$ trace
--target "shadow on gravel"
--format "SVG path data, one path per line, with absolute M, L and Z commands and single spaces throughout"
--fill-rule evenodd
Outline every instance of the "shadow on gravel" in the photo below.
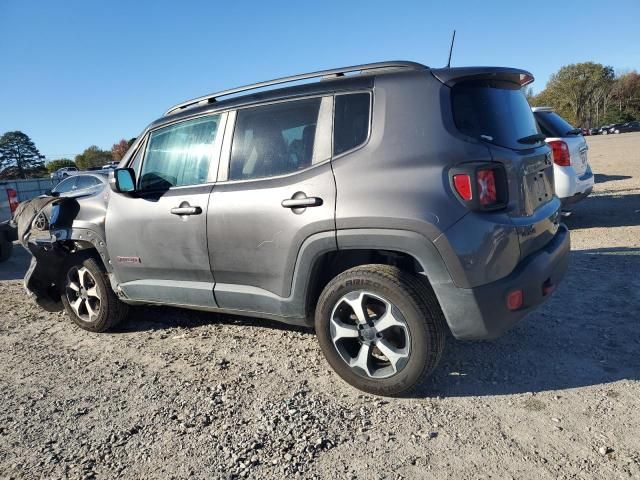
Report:
M 603 385 L 623 379 L 640 380 L 640 323 L 637 318 L 640 307 L 640 249 L 620 248 L 604 248 L 572 252 L 570 269 L 563 283 L 550 301 L 502 337 L 492 342 L 459 342 L 452 339 L 448 343 L 441 363 L 434 374 L 415 396 L 483 396 L 560 390 L 593 385 Z
M 640 225 L 640 194 L 627 194 L 623 195 L 603 194 L 605 195 L 590 196 L 569 209 L 573 212 L 572 216 L 562 219 L 570 229 L 628 226 Z
M 174 328 L 196 328 L 203 325 L 214 324 L 219 324 L 245 326 L 249 328 L 266 328 L 280 330 L 298 331 L 302 333 L 313 334 L 313 330 L 307 327 L 288 325 L 283 323 L 259 318 L 198 311 L 169 307 L 137 306 L 132 308 L 129 318 L 125 323 L 113 330 L 114 334 L 144 331 L 153 331 Z
M 625 180 L 632 178 L 632 176 L 624 175 L 611 175 L 595 173 L 594 176 L 595 183 L 605 183 L 610 181 L 614 181 Z
M 14 243 L 11 257 L 6 262 L 0 263 L 0 281 L 11 281 L 22 280 L 28 269 L 31 259 L 30 255 L 19 243 L 15 242 Z

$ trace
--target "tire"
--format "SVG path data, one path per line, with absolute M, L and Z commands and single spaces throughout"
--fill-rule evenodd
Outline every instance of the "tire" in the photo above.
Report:
M 395 267 L 384 265 L 364 265 L 347 270 L 334 278 L 324 289 L 317 304 L 315 318 L 316 334 L 325 358 L 337 374 L 348 383 L 356 388 L 371 394 L 386 396 L 406 395 L 419 386 L 438 364 L 445 345 L 446 326 L 442 312 L 431 288 L 426 279 L 418 278 Z M 354 310 L 361 306 L 359 314 Z
M 128 312 L 128 306 L 119 300 L 111 288 L 109 280 L 101 265 L 92 258 L 70 263 L 65 270 L 62 285 L 61 297 L 66 312 L 73 322 L 82 329 L 93 332 L 106 332 L 124 320 Z
M 12 242 L 9 242 L 4 236 L 0 236 L 0 263 L 7 261 L 11 257 L 13 246 Z

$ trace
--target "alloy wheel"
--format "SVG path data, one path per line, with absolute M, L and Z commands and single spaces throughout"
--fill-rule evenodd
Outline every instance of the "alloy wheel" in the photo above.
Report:
M 410 354 L 410 333 L 406 321 L 398 309 L 387 299 L 367 291 L 358 290 L 347 293 L 336 302 L 330 317 L 330 333 L 333 344 L 343 361 L 356 373 L 367 378 L 381 379 L 390 377 L 401 371 L 407 364 Z
M 96 281 L 91 272 L 84 266 L 72 267 L 67 274 L 65 293 L 70 306 L 80 320 L 87 322 L 93 322 L 97 317 L 100 311 L 101 303 L 101 299 L 97 287 Z

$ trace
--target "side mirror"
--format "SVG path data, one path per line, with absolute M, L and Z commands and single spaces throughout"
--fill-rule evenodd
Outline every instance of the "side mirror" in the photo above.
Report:
M 135 191 L 135 171 L 131 168 L 116 168 L 110 175 L 109 183 L 112 190 L 118 193 L 131 193 Z

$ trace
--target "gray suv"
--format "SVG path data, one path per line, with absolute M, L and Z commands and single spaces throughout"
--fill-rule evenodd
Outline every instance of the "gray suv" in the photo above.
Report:
M 365 392 L 398 396 L 414 388 L 437 366 L 449 330 L 457 339 L 486 339 L 498 336 L 546 300 L 561 280 L 568 265 L 569 231 L 559 220 L 560 201 L 554 194 L 552 157 L 520 88 L 534 78 L 524 70 L 490 67 L 433 69 L 413 62 L 386 62 L 310 73 L 210 94 L 175 106 L 144 130 L 110 178 L 110 195 L 52 199 L 21 210 L 21 239 L 34 258 L 24 283 L 40 305 L 51 310 L 63 308 L 77 325 L 89 331 L 107 331 L 126 317 L 128 305 L 156 304 L 264 318 L 314 327 L 327 361 L 343 379 Z M 42 212 L 47 216 L 46 229 L 28 226 Z

